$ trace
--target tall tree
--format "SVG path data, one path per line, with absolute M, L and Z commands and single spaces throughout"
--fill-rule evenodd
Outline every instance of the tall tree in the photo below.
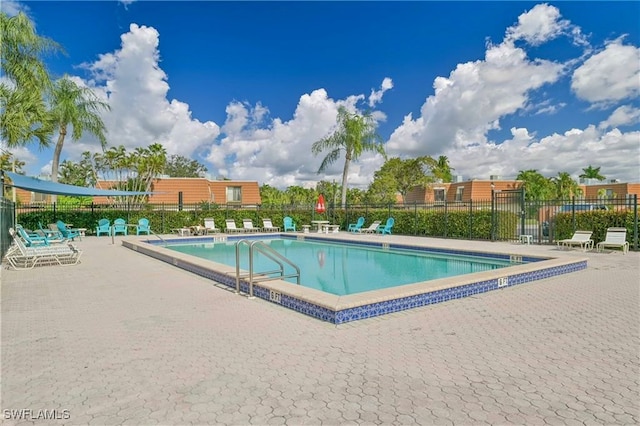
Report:
M 180 155 L 170 155 L 166 162 L 164 173 L 172 177 L 203 177 L 207 171 L 206 167 L 197 161 Z
M 450 182 L 453 180 L 452 171 L 456 169 L 450 167 L 449 160 L 447 156 L 439 156 L 437 160 L 433 161 L 431 164 L 432 173 L 435 179 L 440 179 L 444 182 Z
M 578 185 L 572 177 L 566 172 L 560 172 L 557 176 L 551 179 L 554 185 L 555 189 L 555 196 L 560 199 L 567 199 L 573 196 L 578 194 Z
M 599 181 L 602 181 L 606 179 L 606 177 L 600 174 L 600 171 L 601 167 L 594 168 L 591 164 L 587 168 L 583 168 L 583 173 L 579 175 L 580 178 L 591 179 L 595 179 Z
M 523 171 L 519 171 L 516 180 L 523 181 L 523 186 L 525 190 L 525 196 L 528 201 L 541 200 L 547 199 L 554 196 L 554 186 L 552 182 L 534 169 Z
M 286 197 L 283 191 L 280 190 L 267 184 L 264 184 L 259 188 L 261 200 L 263 205 L 280 205 L 286 203 Z
M 33 24 L 25 14 L 21 12 L 11 18 L 5 12 L 0 12 L 0 73 L 2 77 L 0 81 L 0 138 L 4 139 L 9 147 L 21 146 L 37 138 L 41 147 L 48 146 L 53 126 L 47 113 L 45 96 L 51 87 L 51 80 L 42 59 L 45 54 L 61 51 L 60 46 L 51 39 L 38 35 Z
M 71 136 L 74 141 L 81 138 L 83 134 L 89 133 L 97 137 L 103 149 L 106 145 L 106 128 L 99 114 L 102 111 L 110 109 L 108 104 L 98 99 L 90 88 L 77 86 L 69 77 L 65 76 L 55 82 L 51 95 L 50 116 L 56 126 L 59 133 L 53 156 L 51 181 L 57 182 L 60 157 L 67 133 L 69 124 L 72 128 Z M 52 199 L 55 203 L 55 194 Z
M 345 152 L 345 160 L 343 168 L 341 202 L 343 209 L 346 205 L 349 167 L 352 161 L 356 161 L 364 151 L 377 152 L 386 157 L 381 138 L 376 132 L 376 124 L 371 114 L 367 113 L 361 115 L 347 111 L 343 106 L 338 109 L 337 128 L 333 134 L 313 143 L 311 152 L 316 155 L 328 150 L 329 152 L 324 158 L 317 172 L 322 173 L 340 157 L 341 150 Z
M 396 157 L 390 159 L 384 163 L 380 170 L 376 171 L 374 175 L 374 179 L 370 187 L 371 190 L 370 195 L 375 196 L 379 202 L 395 202 L 396 193 L 400 193 L 404 203 L 408 192 L 415 187 L 427 187 L 434 179 L 424 171 L 436 162 L 430 157 L 424 155 L 423 157 L 413 158 L 402 160 Z
M 26 163 L 13 157 L 13 154 L 7 151 L 0 150 L 0 170 L 5 170 L 14 172 L 19 174 L 23 174 L 22 168 Z M 15 187 L 10 190 L 8 186 L 4 186 L 5 195 L 9 195 L 9 190 L 13 194 L 15 202 Z

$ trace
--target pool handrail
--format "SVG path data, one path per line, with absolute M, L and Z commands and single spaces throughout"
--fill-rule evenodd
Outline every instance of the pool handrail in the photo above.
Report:
M 253 288 L 253 283 L 255 282 L 296 277 L 298 286 L 300 283 L 300 268 L 284 256 L 262 241 L 258 240 L 250 241 L 246 239 L 242 239 L 235 242 L 236 265 L 236 294 L 240 294 L 240 277 L 249 277 L 249 292 L 248 299 L 254 299 Z M 258 273 L 262 275 L 268 275 L 276 273 L 280 275 L 274 277 L 270 276 L 265 276 L 261 278 L 254 278 L 253 261 L 253 253 L 255 249 L 279 265 L 279 269 L 271 271 L 265 271 Z M 249 270 L 248 274 L 240 274 L 240 255 L 239 251 L 241 243 L 249 245 Z M 296 274 L 284 274 L 284 266 L 283 262 L 291 266 L 296 270 Z

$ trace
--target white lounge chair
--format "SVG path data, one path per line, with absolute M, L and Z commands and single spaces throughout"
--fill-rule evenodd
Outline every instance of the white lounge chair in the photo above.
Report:
M 243 228 L 242 230 L 246 232 L 260 232 L 261 230 L 262 229 L 258 227 L 254 227 L 251 219 L 243 219 Z
M 204 226 L 206 234 L 211 233 L 216 233 L 220 232 L 220 229 L 215 227 L 215 222 L 213 218 L 204 218 Z
M 622 249 L 623 254 L 627 253 L 629 249 L 629 244 L 626 240 L 626 228 L 612 228 L 607 229 L 605 240 L 597 244 L 597 249 L 600 253 L 606 247 L 618 248 Z
M 269 218 L 264 218 L 262 219 L 263 223 L 263 231 L 268 232 L 279 232 L 281 227 L 277 227 L 272 224 L 272 220 Z
M 45 246 L 41 246 L 27 247 L 22 239 L 18 236 L 13 228 L 9 228 L 9 233 L 13 238 L 14 244 L 8 250 L 5 257 L 9 265 L 15 269 L 30 269 L 36 266 L 57 265 L 66 266 L 78 264 L 82 252 L 74 245 L 70 243 Z
M 240 232 L 243 230 L 237 228 L 234 220 L 232 219 L 226 219 L 225 222 L 226 225 L 225 230 L 226 233 L 235 233 Z
M 583 251 L 585 251 L 593 249 L 593 241 L 591 241 L 592 231 L 581 231 L 579 230 L 574 233 L 573 237 L 569 239 L 565 239 L 557 241 L 557 247 L 569 248 L 573 246 L 579 245 Z
M 382 221 L 374 221 L 369 227 L 365 228 L 360 228 L 355 232 L 364 233 L 376 233 L 379 226 L 380 226 L 381 222 Z

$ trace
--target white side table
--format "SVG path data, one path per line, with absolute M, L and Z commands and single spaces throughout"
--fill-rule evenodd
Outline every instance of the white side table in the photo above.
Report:
M 524 244 L 530 245 L 532 241 L 533 237 L 532 235 L 525 234 L 521 234 L 523 235 L 520 235 L 520 241 L 523 245 Z

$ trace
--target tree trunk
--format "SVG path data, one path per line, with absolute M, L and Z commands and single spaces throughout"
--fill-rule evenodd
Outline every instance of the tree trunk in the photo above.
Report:
M 351 158 L 351 154 L 347 151 L 345 158 L 345 163 L 343 171 L 342 183 L 341 200 L 342 209 L 346 208 L 347 188 L 348 175 Z
M 51 182 L 58 182 L 58 174 L 59 164 L 61 153 L 63 147 L 64 141 L 66 134 L 66 126 L 60 126 L 60 132 L 57 143 L 55 147 L 52 161 L 52 165 Z M 57 194 L 52 194 L 51 199 L 52 203 L 57 203 Z

